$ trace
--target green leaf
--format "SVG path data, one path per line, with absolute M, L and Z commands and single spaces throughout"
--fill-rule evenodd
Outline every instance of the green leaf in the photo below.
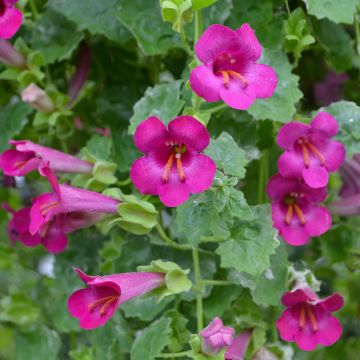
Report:
M 173 24 L 172 28 L 174 31 L 181 32 L 181 31 L 186 22 L 191 22 L 193 17 L 192 6 L 192 0 L 160 0 L 161 10 L 164 22 L 165 20 Z
M 57 360 L 61 344 L 59 334 L 53 330 L 51 330 L 44 326 L 36 329 L 33 331 L 28 333 L 22 332 L 17 332 L 15 339 L 15 349 L 14 360 Z
M 105 36 L 110 40 L 117 42 L 124 45 L 131 37 L 129 32 L 116 17 L 119 0 L 75 0 L 49 0 L 49 6 L 61 13 L 69 20 L 75 22 L 78 26 L 79 30 L 87 30 L 94 35 L 100 34 Z
M 259 99 L 247 110 L 256 120 L 264 120 L 269 119 L 271 120 L 285 123 L 291 121 L 292 118 L 296 111 L 295 105 L 302 98 L 302 92 L 298 89 L 299 77 L 291 73 L 291 66 L 285 54 L 277 50 L 264 50 L 263 63 L 273 67 L 276 72 L 278 79 L 278 85 L 272 97 L 267 99 Z
M 159 118 L 167 125 L 171 120 L 177 116 L 184 105 L 184 101 L 180 99 L 182 81 L 181 80 L 168 83 L 156 85 L 151 88 L 149 87 L 142 98 L 134 105 L 134 113 L 130 120 L 129 133 L 134 135 L 137 125 L 150 116 L 155 116 Z
M 130 1 L 126 0 L 119 0 L 120 8 L 119 6 L 118 17 L 123 24 L 127 27 L 137 40 L 139 46 L 145 55 L 152 56 L 152 55 L 165 54 L 171 49 L 180 45 L 179 36 L 171 30 L 170 24 L 162 22 L 159 0 L 149 0 L 145 1 L 141 0 L 134 0 Z
M 8 148 L 8 141 L 18 134 L 19 134 L 28 121 L 27 116 L 33 111 L 30 106 L 24 103 L 20 102 L 21 103 L 10 104 L 1 108 L 0 111 L 0 150 L 1 152 Z
M 245 178 L 245 167 L 247 163 L 247 160 L 245 156 L 245 151 L 240 148 L 232 137 L 232 136 L 225 132 L 223 132 L 216 140 L 212 140 L 205 153 L 215 161 L 218 169 L 222 169 L 226 174 L 234 176 L 241 178 Z
M 82 346 L 80 348 L 73 350 L 72 349 L 69 353 L 70 358 L 73 360 L 95 360 L 94 353 L 94 349 L 90 347 L 86 347 Z
M 358 0 L 344 0 L 340 1 L 334 0 L 303 0 L 305 3 L 309 14 L 313 15 L 319 19 L 327 18 L 337 23 L 343 23 L 352 24 L 355 11 L 358 4 Z
M 39 21 L 35 22 L 36 26 L 32 35 L 31 42 L 33 48 L 41 52 L 44 58 L 45 64 L 49 64 L 69 58 L 73 52 L 78 46 L 84 35 L 76 30 L 76 25 L 68 20 L 60 13 L 49 7 L 42 15 Z
M 193 10 L 198 10 L 207 7 L 211 6 L 213 4 L 219 0 L 192 0 L 193 6 Z
M 347 153 L 347 157 L 350 157 L 354 154 L 360 152 L 360 107 L 356 103 L 348 101 L 339 101 L 321 109 L 321 111 L 325 111 L 331 114 L 336 118 L 339 125 L 339 132 L 335 139 L 341 141 L 345 145 Z
M 149 326 L 143 330 L 134 342 L 131 351 L 131 360 L 151 360 L 155 359 L 170 342 L 171 326 L 171 319 L 167 318 L 163 318 L 154 322 Z
M 221 267 L 226 268 L 233 268 L 238 271 L 247 273 L 254 276 L 258 276 L 265 270 L 270 267 L 270 256 L 274 253 L 275 249 L 280 243 L 275 237 L 277 232 L 273 229 L 270 211 L 270 207 L 263 205 L 253 207 L 254 220 L 247 223 L 236 222 L 231 232 L 231 238 L 221 243 L 215 252 L 221 256 Z

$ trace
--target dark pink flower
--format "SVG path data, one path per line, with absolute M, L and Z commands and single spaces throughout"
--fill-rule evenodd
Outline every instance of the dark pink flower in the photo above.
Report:
M 278 174 L 271 178 L 267 186 L 267 192 L 271 200 L 273 226 L 278 229 L 280 234 L 288 244 L 296 246 L 303 245 L 308 242 L 310 237 L 321 235 L 329 229 L 331 225 L 331 216 L 327 209 L 318 205 L 322 201 L 326 198 L 327 193 L 326 188 L 321 188 L 315 189 L 308 186 L 300 179 L 294 179 L 284 178 Z
M 41 168 L 44 164 L 49 163 L 52 169 L 58 172 L 81 173 L 86 174 L 92 172 L 93 164 L 70 155 L 56 150 L 33 143 L 27 140 L 16 141 L 12 140 L 8 143 L 15 146 L 15 149 L 7 150 L 0 155 L 0 167 L 6 175 L 15 176 L 23 176 L 34 170 Z
M 110 319 L 121 304 L 133 298 L 149 292 L 165 284 L 165 274 L 148 272 L 128 273 L 117 274 L 105 276 L 89 276 L 77 269 L 75 269 L 79 276 L 88 287 L 74 292 L 68 299 L 68 310 L 73 317 L 80 319 L 80 328 L 88 330 L 102 326 Z
M 233 340 L 234 332 L 234 328 L 224 326 L 222 320 L 216 316 L 210 323 L 207 327 L 200 332 L 200 336 L 202 337 L 202 353 L 207 355 L 214 356 L 218 354 L 222 350 L 226 347 L 232 344 Z
M 330 346 L 336 342 L 340 337 L 342 333 L 342 327 L 340 323 L 331 313 L 336 311 L 343 307 L 344 302 L 343 298 L 340 294 L 336 293 L 324 299 L 319 299 L 317 295 L 310 289 L 306 287 L 285 293 L 282 298 L 282 302 L 286 309 L 276 323 L 280 336 L 284 341 L 295 342 L 299 348 L 305 351 L 311 351 L 315 349 L 318 344 L 324 346 Z
M 157 117 L 150 117 L 141 123 L 136 130 L 134 140 L 136 147 L 146 155 L 136 160 L 132 166 L 130 174 L 132 180 L 137 189 L 144 194 L 159 195 L 160 199 L 166 206 L 175 207 L 186 201 L 192 193 L 200 193 L 206 190 L 211 186 L 216 170 L 216 166 L 213 160 L 200 153 L 208 146 L 210 139 L 208 131 L 201 123 L 191 116 L 180 116 L 170 122 L 167 128 Z
M 7 65 L 22 69 L 26 69 L 26 60 L 9 42 L 5 40 L 0 38 L 0 61 L 4 62 Z
M 247 349 L 251 338 L 252 332 L 251 330 L 246 330 L 248 331 L 244 331 L 237 336 L 235 337 L 233 342 L 228 348 L 225 354 L 225 360 L 243 360 Z
M 53 192 L 43 194 L 36 198 L 30 212 L 31 220 L 29 230 L 31 234 L 42 233 L 55 220 L 61 223 L 61 227 L 65 232 L 69 232 L 74 229 L 90 226 L 107 214 L 116 214 L 119 200 L 94 192 L 77 188 L 67 185 L 59 185 L 55 174 L 49 167 L 45 166 L 40 170 L 48 179 L 51 185 Z
M 325 112 L 319 112 L 309 125 L 298 122 L 289 122 L 280 129 L 277 139 L 277 143 L 285 152 L 279 157 L 278 164 L 279 173 L 284 177 L 299 178 L 303 178 L 310 187 L 319 188 L 326 186 L 328 182 L 329 172 L 335 172 L 341 165 L 345 159 L 346 152 L 344 145 L 336 141 L 330 140 L 338 133 L 338 125 L 335 118 Z
M 7 39 L 11 38 L 19 29 L 23 21 L 23 17 L 21 11 L 15 8 L 15 4 L 16 4 L 18 0 L 0 0 L 0 38 Z
M 262 48 L 256 37 L 253 29 L 247 24 L 243 24 L 240 28 L 235 31 L 222 25 L 215 24 L 207 28 L 198 41 L 195 46 L 195 52 L 198 58 L 203 64 L 195 68 L 190 75 L 190 85 L 195 93 L 209 102 L 214 102 L 222 100 L 231 107 L 242 110 L 248 109 L 257 98 L 267 98 L 272 96 L 277 85 L 277 77 L 275 71 L 267 65 L 255 63 L 260 59 L 262 52 Z

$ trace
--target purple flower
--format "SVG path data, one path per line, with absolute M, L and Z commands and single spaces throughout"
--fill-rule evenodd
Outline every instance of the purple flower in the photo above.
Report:
M 23 17 L 21 11 L 15 8 L 15 4 L 16 4 L 18 0 L 0 0 L 0 38 L 4 39 L 8 39 L 12 37 L 19 29 L 23 21 Z
M 244 331 L 234 338 L 233 342 L 228 348 L 225 354 L 225 360 L 243 360 L 248 346 L 249 344 L 252 333 L 252 331 L 248 330 Z
M 200 193 L 206 190 L 211 186 L 216 170 L 216 166 L 213 160 L 200 153 L 208 146 L 210 139 L 208 131 L 201 123 L 191 116 L 180 116 L 170 122 L 167 128 L 157 117 L 150 117 L 141 123 L 136 130 L 134 140 L 136 147 L 146 155 L 136 160 L 132 165 L 130 175 L 135 186 L 143 194 L 159 195 L 160 199 L 166 206 L 173 207 L 180 205 L 188 199 L 191 193 Z
M 331 225 L 331 216 L 327 209 L 318 205 L 318 203 L 324 200 L 327 194 L 326 188 L 321 188 L 315 189 L 308 186 L 300 179 L 294 179 L 284 178 L 278 174 L 270 178 L 267 188 L 267 192 L 271 200 L 273 226 L 278 229 L 280 234 L 288 244 L 296 246 L 303 245 L 308 242 L 310 237 L 321 235 L 329 229 Z
M 226 347 L 230 346 L 233 342 L 234 330 L 233 328 L 224 326 L 222 320 L 216 316 L 207 327 L 200 332 L 200 336 L 203 338 L 202 343 L 202 353 L 207 355 L 214 356 L 218 354 L 222 350 Z
M 22 69 L 26 69 L 26 60 L 9 42 L 5 40 L 0 38 L 0 60 L 6 64 L 7 65 Z
M 121 304 L 133 298 L 149 292 L 154 289 L 164 285 L 165 283 L 165 273 L 159 273 L 145 272 L 116 274 L 104 276 L 88 276 L 79 269 L 75 269 L 81 279 L 88 287 L 74 292 L 68 299 L 68 310 L 73 317 L 80 319 L 80 328 L 88 330 L 93 329 L 103 325 L 110 319 Z
M 340 337 L 342 333 L 342 327 L 340 323 L 331 313 L 342 308 L 344 302 L 343 298 L 340 294 L 336 293 L 322 300 L 310 289 L 306 287 L 285 293 L 282 298 L 282 302 L 286 309 L 276 323 L 280 336 L 284 341 L 295 342 L 299 348 L 305 351 L 311 351 L 315 349 L 318 344 L 325 346 L 330 346 L 336 342 Z
M 243 110 L 248 109 L 257 98 L 267 98 L 272 96 L 277 85 L 277 77 L 275 71 L 267 65 L 255 63 L 260 59 L 262 52 L 262 48 L 256 37 L 253 29 L 247 24 L 243 24 L 240 28 L 235 31 L 227 27 L 216 24 L 207 28 L 198 41 L 195 46 L 195 52 L 198 58 L 203 64 L 195 68 L 190 75 L 190 86 L 196 94 L 209 102 L 214 102 L 222 100 L 228 105 L 236 109 Z
M 52 169 L 59 172 L 80 173 L 86 174 L 92 172 L 93 164 L 75 157 L 59 151 L 33 143 L 27 140 L 16 141 L 12 140 L 8 143 L 15 146 L 15 149 L 7 150 L 0 155 L 0 167 L 6 175 L 15 176 L 23 176 L 34 170 L 41 168 L 44 164 L 49 163 Z
M 67 233 L 79 228 L 87 227 L 95 223 L 107 214 L 115 214 L 118 206 L 120 202 L 113 198 L 94 192 L 77 188 L 67 185 L 59 185 L 55 173 L 48 167 L 46 166 L 40 170 L 48 179 L 51 185 L 53 192 L 40 195 L 35 200 L 31 208 L 30 215 L 31 219 L 29 227 L 30 234 L 42 233 L 55 221 L 60 224 L 63 231 Z
M 279 157 L 278 164 L 279 173 L 284 177 L 297 178 L 303 178 L 307 185 L 314 188 L 321 188 L 327 185 L 329 177 L 329 172 L 335 172 L 341 165 L 345 158 L 345 147 L 340 143 L 330 139 L 338 133 L 338 125 L 335 118 L 325 112 L 319 112 L 309 125 L 298 122 L 289 122 L 280 129 L 277 139 L 277 143 L 285 152 Z

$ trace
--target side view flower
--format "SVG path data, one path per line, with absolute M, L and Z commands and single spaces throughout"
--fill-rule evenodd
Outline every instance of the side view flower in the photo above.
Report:
M 251 338 L 252 332 L 251 330 L 247 330 L 242 332 L 237 336 L 235 337 L 232 343 L 228 348 L 225 354 L 225 360 L 243 360 L 247 349 Z
M 93 164 L 70 155 L 56 150 L 33 143 L 27 140 L 22 140 L 18 141 L 12 140 L 8 144 L 14 145 L 15 149 L 7 150 L 0 155 L 0 167 L 6 175 L 15 176 L 23 176 L 34 170 L 39 169 L 45 164 L 49 163 L 52 169 L 56 172 L 83 173 L 84 174 L 92 172 Z
M 280 129 L 277 139 L 277 143 L 285 152 L 279 157 L 278 164 L 279 173 L 284 177 L 297 178 L 303 178 L 307 185 L 314 188 L 320 188 L 328 185 L 329 172 L 336 172 L 345 159 L 346 152 L 344 145 L 336 141 L 330 139 L 338 133 L 338 125 L 336 119 L 326 112 L 319 112 L 309 125 L 298 122 L 289 122 Z
M 149 292 L 165 284 L 165 274 L 159 273 L 144 272 L 115 274 L 106 276 L 90 276 L 84 273 L 80 269 L 75 269 L 81 279 L 88 287 L 84 289 L 77 290 L 68 298 L 68 310 L 73 317 L 78 318 L 82 329 L 90 330 L 103 325 L 111 318 L 121 304 L 133 298 Z
M 315 349 L 317 345 L 330 346 L 336 342 L 340 337 L 342 333 L 342 327 L 338 319 L 333 316 L 332 313 L 342 308 L 344 303 L 343 297 L 340 294 L 336 293 L 324 299 L 320 299 L 310 288 L 306 287 L 285 293 L 282 298 L 282 302 L 286 309 L 276 323 L 280 336 L 284 341 L 295 342 L 299 348 L 305 351 L 311 351 Z
M 14 36 L 19 29 L 22 24 L 23 20 L 23 16 L 20 10 L 16 9 L 15 6 L 18 0 L 0 0 L 0 38 L 8 39 Z
M 186 201 L 192 193 L 200 193 L 206 190 L 211 186 L 216 170 L 216 165 L 212 159 L 200 153 L 209 145 L 210 137 L 208 131 L 201 123 L 191 116 L 179 116 L 170 122 L 167 128 L 157 117 L 150 117 L 141 123 L 136 130 L 134 140 L 136 147 L 146 155 L 136 160 L 131 167 L 130 177 L 137 189 L 144 194 L 159 195 L 160 199 L 166 206 L 175 207 Z
M 331 225 L 331 216 L 327 209 L 318 204 L 326 199 L 327 193 L 326 188 L 315 189 L 310 187 L 301 179 L 293 179 L 285 178 L 278 174 L 271 178 L 267 186 L 267 192 L 271 200 L 273 225 L 288 244 L 298 246 L 303 245 L 308 242 L 310 237 L 321 235 L 329 229 Z
M 214 102 L 222 100 L 228 105 L 236 109 L 243 110 L 248 109 L 257 98 L 267 98 L 272 96 L 277 86 L 277 77 L 275 71 L 269 66 L 257 63 L 262 54 L 262 48 L 255 35 L 254 31 L 248 24 L 244 24 L 235 31 L 222 25 L 215 24 L 207 28 L 198 41 L 195 46 L 195 52 L 198 58 L 203 64 L 195 68 L 190 75 L 190 86 L 196 94 L 209 102 Z

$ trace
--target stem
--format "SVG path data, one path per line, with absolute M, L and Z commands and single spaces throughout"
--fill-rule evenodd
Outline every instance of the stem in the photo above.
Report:
M 32 14 L 35 20 L 37 20 L 38 16 L 38 11 L 36 5 L 35 0 L 29 0 L 29 4 L 31 9 Z
M 196 306 L 197 322 L 197 326 L 198 334 L 203 328 L 203 313 L 202 292 L 202 282 L 200 268 L 199 256 L 198 249 L 196 246 L 194 249 L 193 247 L 193 257 L 194 269 L 195 277 L 196 299 Z
M 289 16 L 291 13 L 290 8 L 288 2 L 288 0 L 285 0 L 285 3 L 288 14 Z
M 116 184 L 121 187 L 129 185 L 131 183 L 131 179 L 129 178 L 126 179 L 121 181 L 116 182 L 118 183 Z
M 181 39 L 185 49 L 187 53 L 191 56 L 193 55 L 193 53 L 188 43 L 186 34 L 183 28 L 180 33 Z
M 205 285 L 223 286 L 233 285 L 233 283 L 229 281 L 223 280 L 202 280 L 202 284 Z
M 354 16 L 354 25 L 356 40 L 356 50 L 359 55 L 360 55 L 360 32 L 359 19 L 359 15 L 357 11 Z
M 202 110 L 202 113 L 211 114 L 215 113 L 228 108 L 228 105 L 224 103 L 219 105 L 218 105 L 208 109 Z
M 157 224 L 156 226 L 156 230 L 157 230 L 161 238 L 169 245 L 179 250 L 190 250 L 193 248 L 191 247 L 192 246 L 179 244 L 170 239 L 163 229 L 160 224 Z
M 260 204 L 264 203 L 264 202 L 266 198 L 266 185 L 268 181 L 269 176 L 268 159 L 268 151 L 267 149 L 263 151 L 262 156 L 259 162 L 259 173 L 258 194 L 258 203 Z
M 157 356 L 155 357 L 158 358 L 174 358 L 186 356 L 188 357 L 192 357 L 192 352 L 190 349 L 189 351 L 185 351 L 177 353 L 164 353 Z

